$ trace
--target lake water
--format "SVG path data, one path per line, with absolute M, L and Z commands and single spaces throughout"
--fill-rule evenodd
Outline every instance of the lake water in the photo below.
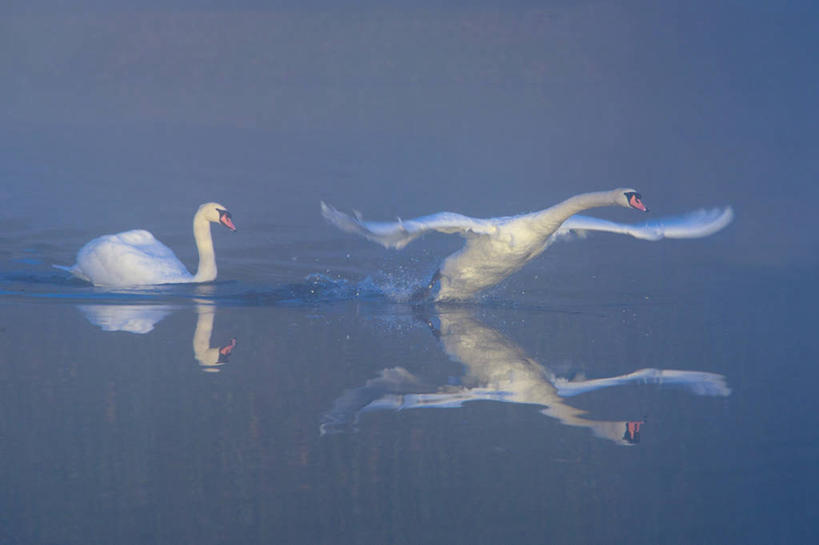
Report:
M 355 9 L 170 6 L 88 8 L 88 12 L 38 11 L 12 1 L 2 25 L 0 143 L 0 545 L 179 544 L 814 543 L 819 537 L 818 341 L 816 323 L 819 240 L 812 204 L 816 199 L 816 20 L 812 8 L 705 4 L 681 7 L 610 3 L 455 7 L 358 5 Z M 462 240 L 446 235 L 428 235 L 396 253 L 336 230 L 319 216 L 321 199 L 373 219 L 407 218 L 447 209 L 484 218 L 543 208 L 573 194 L 618 186 L 637 187 L 656 216 L 731 203 L 737 219 L 723 231 L 705 239 L 650 242 L 604 233 L 556 244 L 501 285 L 463 305 L 404 302 Z M 210 199 L 230 207 L 238 232 L 213 227 L 220 278 L 214 283 L 125 290 L 95 288 L 50 266 L 72 264 L 78 248 L 98 234 L 148 228 L 191 268 L 197 263 L 189 224 L 197 205 Z M 593 214 L 618 221 L 640 221 L 632 211 L 600 209 Z

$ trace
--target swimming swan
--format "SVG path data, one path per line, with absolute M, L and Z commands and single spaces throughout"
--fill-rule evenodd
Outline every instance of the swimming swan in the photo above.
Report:
M 232 231 L 237 230 L 225 206 L 211 202 L 200 206 L 193 219 L 193 230 L 199 257 L 199 264 L 196 274 L 192 275 L 169 248 L 156 239 L 150 232 L 143 230 L 133 230 L 111 235 L 103 235 L 85 244 L 78 252 L 76 262 L 72 267 L 55 266 L 97 286 L 122 287 L 176 283 L 196 283 L 213 281 L 218 276 L 210 227 L 210 223 L 221 223 Z
M 401 249 L 413 240 L 430 231 L 459 234 L 467 239 L 463 248 L 447 257 L 420 296 L 424 297 L 434 289 L 436 282 L 440 281 L 434 300 L 464 299 L 498 283 L 521 268 L 529 261 L 540 254 L 555 240 L 574 231 L 605 231 L 630 235 L 645 240 L 658 240 L 662 238 L 699 238 L 715 233 L 732 221 L 733 213 L 731 208 L 696 211 L 676 218 L 663 218 L 637 225 L 622 224 L 574 214 L 590 208 L 617 205 L 647 212 L 639 193 L 633 189 L 621 188 L 610 191 L 594 192 L 577 195 L 542 211 L 515 216 L 483 219 L 473 218 L 450 212 L 443 212 L 410 220 L 385 223 L 363 221 L 359 213 L 353 218 L 322 202 L 321 207 L 323 217 L 342 230 L 360 235 L 389 248 Z

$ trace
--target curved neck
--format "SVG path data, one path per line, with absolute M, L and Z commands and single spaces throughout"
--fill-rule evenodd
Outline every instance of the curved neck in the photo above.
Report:
M 553 231 L 559 227 L 562 223 L 570 217 L 579 212 L 592 208 L 615 205 L 618 192 L 618 190 L 610 191 L 590 192 L 574 196 L 544 210 L 531 214 L 537 225 L 548 231 Z
M 202 213 L 198 212 L 194 217 L 193 224 L 193 231 L 199 257 L 199 262 L 196 274 L 193 279 L 194 282 L 207 282 L 215 280 L 217 276 L 217 270 L 210 226 L 210 222 L 206 219 Z
M 218 349 L 210 347 L 211 336 L 214 322 L 215 308 L 204 305 L 196 305 L 197 321 L 192 343 L 195 357 L 198 362 L 204 366 L 213 366 L 218 364 L 219 353 Z

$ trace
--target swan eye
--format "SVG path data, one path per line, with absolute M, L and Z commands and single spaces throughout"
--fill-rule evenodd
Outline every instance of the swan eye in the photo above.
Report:
M 219 216 L 219 222 L 228 227 L 231 231 L 235 231 L 236 228 L 231 219 L 232 217 L 230 212 L 221 209 L 217 209 Z

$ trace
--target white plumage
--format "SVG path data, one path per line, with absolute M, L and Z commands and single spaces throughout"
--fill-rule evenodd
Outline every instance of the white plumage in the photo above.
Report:
M 695 238 L 707 236 L 721 230 L 733 220 L 733 212 L 730 207 L 692 212 L 682 216 L 658 219 L 640 224 L 623 224 L 574 214 L 588 208 L 615 205 L 646 211 L 639 194 L 633 189 L 620 188 L 610 191 L 581 194 L 539 212 L 498 218 L 478 219 L 451 212 L 443 212 L 413 219 L 393 222 L 365 222 L 359 214 L 349 216 L 322 202 L 321 207 L 323 216 L 338 228 L 364 237 L 388 248 L 401 249 L 413 240 L 431 231 L 460 235 L 467 239 L 463 248 L 446 258 L 428 286 L 432 290 L 436 281 L 441 280 L 434 300 L 464 299 L 498 283 L 521 268 L 529 261 L 540 254 L 556 239 L 574 232 L 599 231 L 627 234 L 643 240 L 658 240 L 664 238 Z
M 194 217 L 194 235 L 199 256 L 199 264 L 196 274 L 191 274 L 170 248 L 159 241 L 147 230 L 133 230 L 111 235 L 104 235 L 90 241 L 79 250 L 75 265 L 70 267 L 56 266 L 98 286 L 115 287 L 127 287 L 162 284 L 212 281 L 218 275 L 209 223 L 221 223 L 230 229 L 235 230 L 230 214 L 225 207 L 217 203 L 207 203 L 200 206 Z

